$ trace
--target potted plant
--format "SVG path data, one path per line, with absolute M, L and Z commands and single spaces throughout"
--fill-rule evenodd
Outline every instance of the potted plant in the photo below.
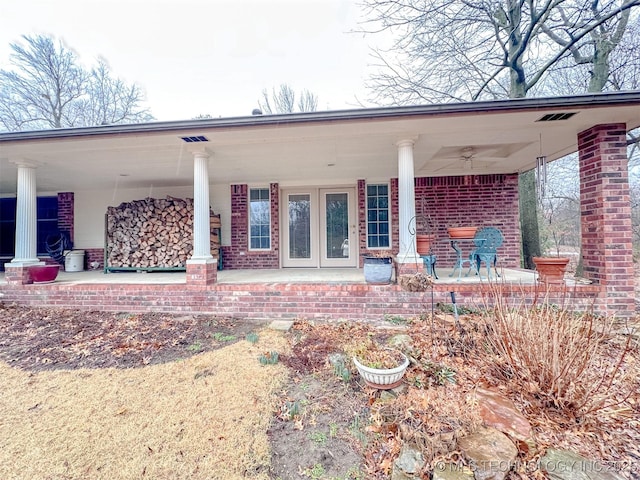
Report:
M 354 364 L 359 374 L 366 384 L 374 388 L 386 390 L 394 388 L 400 385 L 403 377 L 409 364 L 409 358 L 398 349 L 382 346 L 370 340 L 358 346 L 353 352 L 352 359 Z
M 457 238 L 460 239 L 472 239 L 475 235 L 478 228 L 477 226 L 453 226 L 447 228 L 448 233 L 451 239 Z
M 410 221 L 410 226 L 409 231 L 416 234 L 416 250 L 419 256 L 427 256 L 433 253 L 431 248 L 436 239 L 435 228 L 434 224 L 430 216 L 424 213 L 425 209 L 424 203 L 424 199 L 421 200 L 421 209 L 423 213 L 415 216 L 415 228 L 410 227 L 414 223 Z
M 431 246 L 433 242 L 434 242 L 436 238 L 435 234 L 416 234 L 416 245 L 417 253 L 421 256 L 426 256 L 431 254 Z
M 547 284 L 564 284 L 564 276 L 570 259 L 567 257 L 533 257 L 532 260 L 534 263 L 539 274 L 538 279 L 539 282 Z
M 364 271 L 365 281 L 370 284 L 376 284 L 383 285 L 391 283 L 391 281 L 393 270 L 393 256 L 391 250 L 375 250 L 369 252 L 364 258 Z

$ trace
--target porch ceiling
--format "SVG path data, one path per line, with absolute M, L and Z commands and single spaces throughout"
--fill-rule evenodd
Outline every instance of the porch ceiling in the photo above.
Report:
M 282 185 L 353 183 L 357 179 L 379 180 L 397 176 L 397 140 L 415 138 L 415 176 L 435 176 L 518 172 L 532 168 L 540 152 L 553 160 L 575 151 L 578 133 L 596 124 L 609 123 L 626 123 L 629 130 L 640 126 L 640 91 L 627 93 L 500 102 L 377 109 L 174 122 L 0 134 L 0 194 L 14 194 L 16 187 L 16 161 L 25 160 L 37 165 L 38 192 L 47 192 L 113 188 L 114 183 L 123 188 L 175 186 L 191 186 L 193 176 L 191 146 L 205 146 L 210 152 L 210 180 L 215 184 L 278 182 Z M 540 122 L 540 118 L 549 113 L 576 113 L 567 120 Z M 201 135 L 209 139 L 206 143 L 186 144 L 180 137 Z

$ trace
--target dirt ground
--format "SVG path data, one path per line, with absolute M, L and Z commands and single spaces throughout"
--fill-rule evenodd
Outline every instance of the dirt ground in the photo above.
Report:
M 207 480 L 269 479 L 271 449 L 267 431 L 278 408 L 277 396 L 289 376 L 283 364 L 264 365 L 259 360 L 265 352 L 277 351 L 285 354 L 289 347 L 283 333 L 263 328 L 260 322 L 244 322 L 206 316 L 109 314 L 48 309 L 27 309 L 0 304 L 0 479 L 54 479 L 130 480 L 142 478 Z
M 235 340 L 243 338 L 245 334 L 260 327 L 264 322 L 215 317 L 208 315 L 172 315 L 152 313 L 137 314 L 53 309 L 23 308 L 4 305 L 0 310 L 0 359 L 9 365 L 34 372 L 56 369 L 101 368 L 130 368 L 167 362 L 189 357 L 206 350 L 222 347 L 229 342 L 216 340 L 233 334 Z
M 30 372 L 85 369 L 131 369 L 183 360 L 231 345 L 264 326 L 267 322 L 216 317 L 209 315 L 176 315 L 152 313 L 137 314 L 51 309 L 26 308 L 0 304 L 0 360 L 13 367 Z M 308 360 L 301 361 L 285 356 L 282 362 L 292 367 L 289 383 L 279 397 L 279 406 L 273 413 L 273 421 L 268 433 L 273 454 L 270 478 L 283 480 L 305 478 L 364 479 L 361 469 L 361 449 L 364 438 L 364 420 L 366 416 L 366 394 L 356 393 L 333 375 L 316 371 L 320 365 Z

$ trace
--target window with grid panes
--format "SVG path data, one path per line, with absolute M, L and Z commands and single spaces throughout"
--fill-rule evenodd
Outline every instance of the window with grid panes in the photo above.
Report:
M 268 188 L 252 188 L 249 193 L 250 197 L 249 214 L 250 242 L 249 249 L 270 249 L 271 232 L 270 219 L 270 196 Z
M 389 201 L 389 186 L 386 184 L 371 184 L 367 186 L 367 248 L 387 248 L 390 246 L 389 211 L 390 202 Z

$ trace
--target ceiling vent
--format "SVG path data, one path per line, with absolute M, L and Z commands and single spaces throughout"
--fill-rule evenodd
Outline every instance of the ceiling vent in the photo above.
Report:
M 536 121 L 538 122 L 543 122 L 556 121 L 567 120 L 576 114 L 578 112 L 566 112 L 562 113 L 554 113 L 546 114 Z
M 191 143 L 204 142 L 208 142 L 208 139 L 204 136 L 188 136 L 186 137 L 181 137 L 181 138 L 184 142 Z

